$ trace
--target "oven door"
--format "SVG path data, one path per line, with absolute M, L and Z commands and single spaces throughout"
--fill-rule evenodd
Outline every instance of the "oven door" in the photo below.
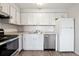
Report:
M 0 45 L 0 56 L 9 56 L 13 54 L 18 48 L 18 38 L 14 40 L 6 43 L 2 45 Z

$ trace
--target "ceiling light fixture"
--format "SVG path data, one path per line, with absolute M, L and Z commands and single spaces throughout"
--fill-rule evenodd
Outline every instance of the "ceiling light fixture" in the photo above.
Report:
M 36 3 L 39 7 L 40 6 L 44 5 L 45 1 L 43 0 L 35 0 L 35 5 Z
M 40 2 L 35 3 L 40 6 L 44 5 L 44 3 Z

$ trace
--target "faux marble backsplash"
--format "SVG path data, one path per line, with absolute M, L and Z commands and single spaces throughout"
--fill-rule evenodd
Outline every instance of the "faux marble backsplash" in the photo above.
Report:
M 0 23 L 0 28 L 4 29 L 5 32 L 17 32 L 18 31 L 18 27 L 15 25 L 8 24 Z
M 23 31 L 32 32 L 36 32 L 34 31 L 38 30 L 42 32 L 55 32 L 55 26 L 24 26 L 23 29 Z

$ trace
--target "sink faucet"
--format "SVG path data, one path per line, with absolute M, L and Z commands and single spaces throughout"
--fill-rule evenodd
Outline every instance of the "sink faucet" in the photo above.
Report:
M 39 30 L 36 30 L 35 33 L 43 33 Z

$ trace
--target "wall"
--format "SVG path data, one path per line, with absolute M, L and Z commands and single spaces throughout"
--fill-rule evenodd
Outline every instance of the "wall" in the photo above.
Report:
M 78 55 L 79 53 L 79 5 L 77 5 L 73 6 L 73 7 L 68 9 L 67 11 L 69 15 L 69 17 L 71 17 L 75 18 L 75 51 Z

